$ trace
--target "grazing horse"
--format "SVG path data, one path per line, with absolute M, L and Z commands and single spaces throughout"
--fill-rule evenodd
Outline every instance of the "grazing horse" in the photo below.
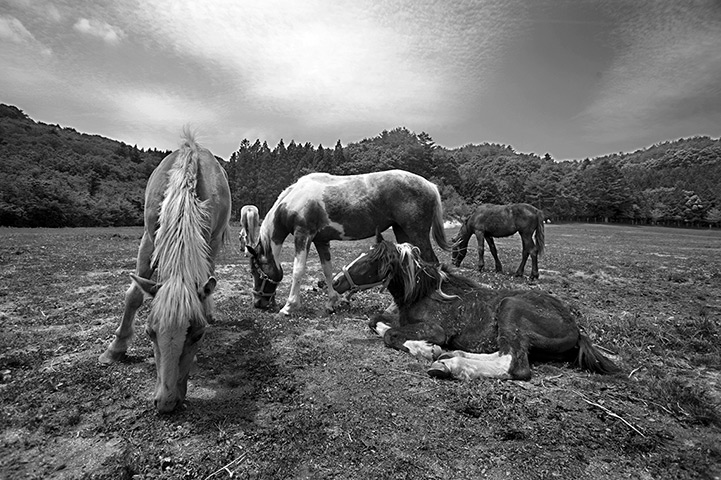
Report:
M 428 373 L 433 376 L 466 379 L 489 377 L 528 380 L 531 376 L 529 359 L 550 360 L 575 360 L 581 368 L 597 373 L 610 374 L 620 370 L 613 362 L 601 354 L 581 332 L 569 308 L 555 296 L 537 291 L 487 289 L 450 270 L 447 266 L 431 264 L 421 259 L 417 248 L 409 244 L 393 244 L 378 234 L 376 245 L 349 264 L 334 279 L 333 287 L 341 294 L 354 287 L 358 290 L 381 284 L 385 285 L 399 309 L 398 319 L 379 316 L 371 320 L 371 327 L 382 336 L 386 345 L 434 361 Z M 455 350 L 443 354 L 441 347 Z
M 457 234 L 453 239 L 452 262 L 454 266 L 460 266 L 466 254 L 470 237 L 475 234 L 477 239 L 479 260 L 478 268 L 481 272 L 484 267 L 484 238 L 487 243 L 495 261 L 496 272 L 502 272 L 502 267 L 493 238 L 509 237 L 518 231 L 522 240 L 522 260 L 514 276 L 523 277 L 526 262 L 530 254 L 532 262 L 531 279 L 538 278 L 538 257 L 543 253 L 545 245 L 544 220 L 543 212 L 528 204 L 518 203 L 519 204 L 499 205 L 485 204 L 478 207 L 462 224 Z M 532 238 L 535 231 L 535 244 Z
M 163 160 L 150 176 L 145 193 L 144 230 L 137 257 L 136 272 L 126 293 L 124 313 L 114 339 L 98 360 L 102 363 L 111 363 L 123 359 L 133 335 L 133 324 L 136 311 L 142 304 L 144 293 L 152 297 L 152 304 L 147 318 L 145 331 L 153 342 L 157 376 L 154 398 L 156 409 L 162 413 L 172 411 L 184 402 L 189 373 L 212 312 L 211 294 L 216 286 L 214 275 L 214 259 L 228 236 L 231 198 L 226 174 L 211 152 L 198 146 L 190 132 L 186 128 L 182 146 Z M 149 280 L 157 270 L 157 281 Z
M 276 289 L 283 276 L 279 257 L 282 245 L 288 235 L 293 234 L 295 251 L 292 282 L 288 299 L 280 313 L 287 315 L 300 306 L 300 282 L 304 275 L 309 248 L 313 243 L 318 252 L 327 284 L 329 298 L 325 309 L 331 312 L 340 297 L 331 287 L 333 271 L 329 247 L 331 240 L 357 240 L 371 237 L 377 232 L 392 227 L 397 241 L 416 243 L 423 259 L 434 263 L 438 262 L 430 241 L 431 235 L 441 249 L 450 250 L 443 228 L 441 197 L 436 186 L 422 177 L 403 170 L 392 170 L 359 175 L 339 176 L 322 173 L 314 173 L 304 176 L 281 193 L 261 224 L 259 242 L 255 248 L 249 247 L 251 271 L 254 281 L 254 305 L 258 308 L 267 308 L 273 302 Z
M 244 205 L 241 209 L 241 228 L 239 234 L 239 240 L 241 248 L 247 258 L 250 254 L 246 247 L 249 245 L 256 245 L 258 241 L 260 223 L 258 209 L 255 205 Z

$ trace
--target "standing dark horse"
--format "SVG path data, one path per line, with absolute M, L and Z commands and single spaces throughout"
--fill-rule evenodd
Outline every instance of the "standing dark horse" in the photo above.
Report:
M 184 401 L 189 373 L 212 312 L 211 294 L 216 286 L 214 275 L 214 259 L 227 238 L 231 207 L 230 192 L 226 174 L 211 152 L 198 146 L 191 133 L 186 130 L 182 147 L 165 158 L 150 176 L 145 192 L 144 231 L 137 256 L 136 275 L 131 275 L 132 282 L 125 295 L 125 310 L 114 339 L 98 360 L 102 363 L 110 363 L 123 359 L 132 338 L 135 313 L 142 303 L 144 293 L 152 297 L 152 305 L 147 318 L 145 331 L 153 342 L 157 376 L 154 399 L 158 412 L 171 412 Z M 157 283 L 149 279 L 157 270 Z
M 246 257 L 250 255 L 247 249 L 248 245 L 254 246 L 258 242 L 260 223 L 258 209 L 255 205 L 244 205 L 241 209 L 241 226 L 239 234 L 239 241 L 241 249 Z
M 265 309 L 272 303 L 278 283 L 282 280 L 283 274 L 279 258 L 282 245 L 288 235 L 293 234 L 295 251 L 292 282 L 288 299 L 280 313 L 288 315 L 300 305 L 300 283 L 304 275 L 308 251 L 313 243 L 318 252 L 326 280 L 329 299 L 325 309 L 332 311 L 340 296 L 331 287 L 333 271 L 329 247 L 331 240 L 357 240 L 371 237 L 377 232 L 392 227 L 397 240 L 403 242 L 415 242 L 424 260 L 434 263 L 438 261 L 431 244 L 430 235 L 443 250 L 451 250 L 444 235 L 441 199 L 437 187 L 422 177 L 400 169 L 359 175 L 337 176 L 324 173 L 315 173 L 304 176 L 281 193 L 261 224 L 259 244 L 253 249 L 249 247 L 251 271 L 254 279 L 254 306 Z
M 523 276 L 527 259 L 530 254 L 532 262 L 531 279 L 538 278 L 538 257 L 543 253 L 545 245 L 544 218 L 543 212 L 528 204 L 518 203 L 519 204 L 499 205 L 485 204 L 478 207 L 462 224 L 457 234 L 453 239 L 452 264 L 459 267 L 466 254 L 469 240 L 472 235 L 476 235 L 479 256 L 478 269 L 482 272 L 484 265 L 484 238 L 487 243 L 495 261 L 496 272 L 502 272 L 502 267 L 493 238 L 507 237 L 517 232 L 521 235 L 523 249 L 521 262 L 515 274 L 518 278 Z M 532 238 L 535 231 L 535 244 Z
M 444 265 L 429 264 L 421 259 L 417 248 L 409 244 L 394 244 L 377 235 L 378 243 L 347 266 L 334 280 L 333 286 L 340 294 L 355 286 L 359 289 L 384 283 L 399 308 L 399 319 L 380 316 L 371 321 L 371 327 L 382 336 L 386 345 L 435 361 L 428 372 L 434 376 L 464 379 L 488 377 L 528 380 L 531 376 L 529 359 L 550 360 L 575 360 L 583 369 L 602 374 L 614 373 L 620 370 L 613 362 L 601 354 L 581 332 L 569 308 L 559 299 L 549 294 L 537 291 L 487 289 L 451 271 Z M 441 354 L 441 347 L 457 350 Z

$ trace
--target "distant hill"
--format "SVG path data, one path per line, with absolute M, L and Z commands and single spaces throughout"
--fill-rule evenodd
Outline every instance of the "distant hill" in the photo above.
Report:
M 309 143 L 283 142 L 272 148 L 262 141 L 243 139 L 238 150 L 222 163 L 228 172 L 236 215 L 243 204 L 256 204 L 264 215 L 284 188 L 306 173 L 320 171 L 338 174 L 353 174 L 399 168 L 419 174 L 439 184 L 447 217 L 461 218 L 471 212 L 475 204 L 526 202 L 543 209 L 548 217 L 558 220 L 609 221 L 690 226 L 721 225 L 721 139 L 697 137 L 666 142 L 637 151 L 575 161 L 556 162 L 550 156 L 518 153 L 510 146 L 490 143 L 472 144 L 451 150 L 437 145 L 425 131 L 418 134 L 400 127 L 343 147 L 339 139 L 334 148 L 315 147 Z M 16 107 L 0 104 L 0 225 L 22 227 L 101 226 L 142 225 L 143 193 L 148 176 L 169 151 L 145 150 L 99 136 L 83 134 L 71 128 L 35 122 Z
M 95 135 L 82 134 L 73 129 L 34 121 L 16 107 L 0 104 L 0 225 L 36 227 L 85 226 L 113 226 L 142 224 L 143 194 L 147 178 L 156 166 L 169 152 L 153 150 L 143 151 L 134 146 Z

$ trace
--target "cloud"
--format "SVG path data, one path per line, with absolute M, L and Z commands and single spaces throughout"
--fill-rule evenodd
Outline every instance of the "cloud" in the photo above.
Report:
M 31 43 L 36 41 L 34 37 L 17 18 L 10 16 L 0 16 L 0 38 L 19 44 L 26 43 Z
M 122 29 L 113 26 L 103 21 L 93 19 L 81 18 L 74 24 L 73 28 L 80 33 L 99 38 L 110 44 L 117 44 L 126 36 Z
M 707 103 L 714 102 L 721 92 L 718 80 L 721 76 L 721 37 L 718 33 L 719 10 L 711 4 L 695 3 L 693 8 L 676 7 L 672 4 L 661 4 L 667 8 L 641 9 L 621 10 L 618 14 L 614 37 L 617 41 L 615 58 L 609 70 L 603 73 L 603 82 L 595 98 L 578 118 L 586 125 L 589 135 L 602 134 L 616 142 L 630 137 L 674 130 L 689 112 L 684 106 L 694 105 L 700 112 L 703 107 L 697 104 L 701 98 Z
M 6 40 L 19 45 L 27 45 L 31 47 L 39 49 L 42 54 L 46 56 L 50 56 L 53 51 L 36 40 L 36 39 L 31 32 L 26 29 L 22 22 L 15 17 L 0 15 L 0 39 Z

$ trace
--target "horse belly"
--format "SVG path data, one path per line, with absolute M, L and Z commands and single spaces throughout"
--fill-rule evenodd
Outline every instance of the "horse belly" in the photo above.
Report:
M 338 232 L 339 237 L 338 240 L 356 240 L 368 238 L 375 235 L 376 231 L 383 232 L 391 226 L 392 222 L 387 213 L 371 204 L 361 205 L 347 205 L 343 208 L 326 204 L 326 210 L 328 217 L 328 226 L 325 228 Z

